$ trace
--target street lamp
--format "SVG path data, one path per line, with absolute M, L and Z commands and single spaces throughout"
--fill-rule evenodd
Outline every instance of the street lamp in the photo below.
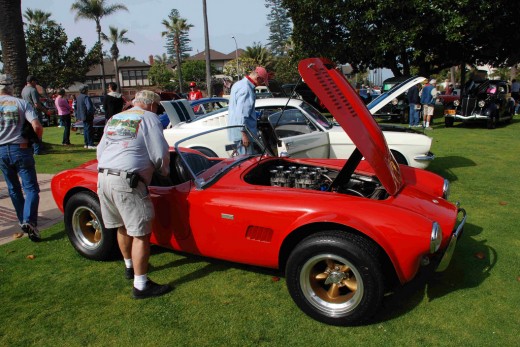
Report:
M 238 47 L 237 42 L 235 36 L 230 37 L 233 38 L 235 42 L 236 51 L 235 49 L 236 56 L 237 72 L 237 80 L 240 80 L 239 66 L 238 55 Z

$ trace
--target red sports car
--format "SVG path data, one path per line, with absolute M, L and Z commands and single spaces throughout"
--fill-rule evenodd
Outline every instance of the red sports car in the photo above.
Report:
M 233 156 L 229 158 L 210 158 L 186 146 L 193 137 L 180 140 L 171 151 L 171 176 L 168 182 L 155 179 L 149 189 L 156 211 L 151 242 L 171 249 L 203 256 L 276 269 L 285 275 L 290 294 L 298 306 L 311 317 L 328 324 L 349 325 L 367 321 L 380 308 L 384 294 L 397 285 L 412 280 L 422 265 L 430 264 L 440 272 L 447 267 L 466 220 L 465 210 L 448 201 L 449 181 L 431 172 L 397 164 L 386 144 L 383 134 L 364 104 L 345 78 L 330 62 L 323 59 L 313 58 L 299 62 L 300 75 L 359 147 L 348 159 L 293 159 L 270 156 L 260 138 L 256 144 L 259 154 Z M 59 173 L 52 181 L 52 190 L 55 201 L 64 214 L 66 230 L 72 244 L 81 255 L 93 259 L 106 259 L 118 251 L 115 231 L 105 228 L 96 194 L 97 162 L 91 161 L 79 167 Z M 262 129 L 261 136 L 264 140 L 269 137 L 269 130 Z M 214 136 L 212 131 L 193 136 Z M 215 131 L 231 131 L 230 126 Z

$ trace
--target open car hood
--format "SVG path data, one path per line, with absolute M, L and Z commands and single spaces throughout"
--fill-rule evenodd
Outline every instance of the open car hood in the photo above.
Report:
M 411 77 L 402 82 L 398 83 L 389 90 L 373 100 L 367 106 L 367 107 L 371 114 L 374 114 L 382 108 L 389 103 L 395 98 L 403 93 L 414 85 L 423 82 L 426 78 L 418 76 L 414 77 Z
M 322 58 L 309 58 L 301 61 L 297 67 L 302 77 L 313 91 L 350 137 L 367 162 L 373 167 L 377 176 L 389 194 L 394 195 L 399 191 L 402 185 L 402 180 L 399 166 L 390 151 L 382 132 L 374 118 L 350 84 L 340 72 L 336 70 L 334 63 Z

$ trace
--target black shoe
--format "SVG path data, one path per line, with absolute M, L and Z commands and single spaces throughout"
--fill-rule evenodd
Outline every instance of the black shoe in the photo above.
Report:
M 169 292 L 173 289 L 170 285 L 166 284 L 164 285 L 160 285 L 148 279 L 146 283 L 146 287 L 142 290 L 138 290 L 137 288 L 133 287 L 133 298 L 138 299 L 143 299 L 151 297 L 160 296 L 165 294 Z
M 128 279 L 134 279 L 134 269 L 132 268 L 126 268 L 125 266 L 125 278 Z
M 21 227 L 24 233 L 27 233 L 30 240 L 34 242 L 38 242 L 41 241 L 40 233 L 38 229 L 34 226 L 28 223 L 25 223 L 21 225 Z

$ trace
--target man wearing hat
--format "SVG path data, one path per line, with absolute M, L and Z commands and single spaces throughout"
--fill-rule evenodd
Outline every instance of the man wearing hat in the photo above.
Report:
M 26 86 L 22 90 L 21 94 L 22 98 L 26 101 L 32 106 L 36 113 L 40 120 L 41 113 L 48 113 L 49 111 L 40 101 L 40 96 L 36 88 L 38 82 L 35 76 L 29 75 L 26 80 Z M 43 145 L 40 143 L 34 143 L 33 147 L 35 155 L 39 155 L 43 154 Z
M 108 122 L 97 148 L 98 170 L 98 193 L 103 221 L 107 228 L 117 228 L 118 243 L 125 262 L 125 277 L 134 280 L 133 297 L 139 299 L 162 295 L 173 289 L 168 285 L 160 285 L 148 279 L 147 273 L 150 250 L 150 237 L 152 220 L 154 216 L 154 210 L 147 188 L 151 181 L 154 171 L 164 176 L 169 176 L 169 147 L 164 137 L 162 124 L 156 114 L 160 99 L 159 95 L 151 91 L 145 90 L 136 93 L 133 108 L 114 115 Z
M 256 96 L 255 91 L 255 86 L 268 85 L 268 73 L 264 67 L 258 66 L 248 75 L 241 80 L 237 82 L 232 86 L 230 95 L 228 125 L 242 125 L 250 130 L 254 135 L 258 135 L 257 124 L 257 119 L 255 109 Z M 251 154 L 256 153 L 252 143 L 245 130 L 236 129 L 232 129 L 230 135 L 230 139 L 236 143 L 238 154 Z
M 39 199 L 39 188 L 32 149 L 27 134 L 32 129 L 38 138 L 42 137 L 43 129 L 31 105 L 24 100 L 13 97 L 13 81 L 10 75 L 0 74 L 0 168 L 4 176 L 13 205 L 22 230 L 27 233 L 30 239 L 35 242 L 40 241 L 40 235 L 37 226 Z M 28 130 L 24 130 L 24 126 L 29 126 Z M 19 178 L 23 181 L 21 185 Z
M 436 81 L 435 79 L 431 79 L 428 84 L 425 85 L 421 91 L 421 103 L 423 107 L 423 125 L 426 130 L 433 130 L 430 126 L 431 119 L 433 115 L 434 111 L 435 101 L 437 96 Z

